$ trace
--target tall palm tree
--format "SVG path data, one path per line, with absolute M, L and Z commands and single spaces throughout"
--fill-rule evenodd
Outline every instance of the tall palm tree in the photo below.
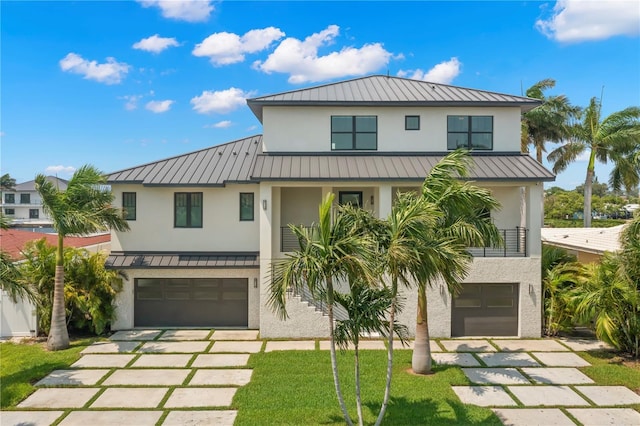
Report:
M 422 188 L 422 197 L 440 213 L 435 226 L 424 241 L 428 242 L 422 249 L 420 274 L 418 284 L 418 303 L 415 345 L 412 358 L 412 367 L 414 372 L 420 374 L 429 374 L 431 370 L 431 358 L 429 343 L 426 288 L 441 280 L 451 294 L 455 294 L 459 288 L 461 280 L 466 276 L 472 260 L 468 247 L 500 246 L 503 242 L 498 230 L 492 222 L 489 213 L 498 209 L 500 205 L 488 189 L 475 186 L 472 182 L 460 180 L 468 178 L 473 161 L 466 151 L 459 150 L 449 154 L 434 167 L 425 179 Z
M 554 88 L 556 83 L 555 79 L 544 79 L 531 86 L 526 92 L 527 97 L 538 99 L 544 102 L 542 105 L 534 109 L 523 114 L 522 120 L 521 143 L 523 152 L 528 152 L 529 145 L 535 149 L 537 162 L 542 163 L 543 159 L 543 152 L 546 152 L 545 142 L 561 142 L 569 136 L 569 124 L 571 116 L 577 113 L 577 108 L 573 107 L 565 95 L 545 96 L 545 90 Z
M 42 174 L 36 175 L 35 186 L 42 199 L 44 209 L 48 214 L 58 235 L 53 305 L 51 323 L 51 329 L 48 337 L 47 346 L 49 350 L 57 350 L 69 348 L 69 338 L 67 329 L 64 296 L 64 272 L 63 259 L 64 238 L 69 235 L 76 234 L 82 235 L 107 230 L 111 228 L 120 231 L 124 231 L 129 229 L 128 223 L 123 219 L 121 211 L 111 206 L 114 196 L 106 185 L 106 179 L 100 171 L 91 165 L 85 165 L 77 170 L 68 183 L 67 189 L 63 192 L 58 188 Z
M 319 220 L 317 225 L 309 228 L 290 225 L 291 230 L 297 238 L 300 246 L 299 250 L 287 255 L 285 259 L 273 262 L 271 270 L 272 279 L 270 285 L 269 305 L 282 319 L 286 319 L 286 297 L 289 289 L 300 290 L 306 288 L 315 296 L 326 302 L 330 334 L 330 354 L 336 395 L 345 420 L 348 425 L 354 425 L 346 407 L 340 385 L 337 365 L 334 324 L 335 284 L 340 281 L 345 282 L 350 279 L 359 279 L 366 284 L 374 281 L 374 274 L 371 268 L 374 251 L 374 241 L 364 236 L 356 226 L 358 222 L 339 212 L 332 218 L 332 207 L 335 196 L 329 192 L 319 207 Z
M 605 163 L 609 160 L 614 161 L 614 168 L 610 177 L 610 183 L 614 190 L 619 189 L 621 184 L 628 190 L 633 189 L 625 186 L 639 183 L 640 167 L 628 167 L 621 159 L 637 158 L 636 154 L 640 148 L 640 107 L 631 107 L 613 113 L 602 120 L 601 115 L 601 102 L 595 97 L 590 100 L 589 106 L 580 114 L 579 119 L 571 128 L 571 136 L 569 142 L 553 150 L 548 156 L 548 160 L 554 163 L 553 170 L 555 174 L 564 170 L 583 153 L 588 153 L 589 157 L 586 174 L 584 192 L 584 227 L 591 227 L 591 221 L 592 185 L 594 177 L 596 160 Z
M 0 250 L 0 290 L 6 292 L 10 299 L 15 303 L 21 298 L 25 298 L 33 302 L 37 302 L 37 293 L 33 287 L 23 282 L 19 269 L 17 268 L 13 258 L 7 252 Z M 9 228 L 8 219 L 0 212 L 0 229 L 5 230 Z

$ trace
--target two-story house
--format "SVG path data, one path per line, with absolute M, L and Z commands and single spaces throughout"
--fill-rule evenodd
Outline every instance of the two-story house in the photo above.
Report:
M 3 189 L 2 194 L 2 211 L 5 217 L 11 220 L 12 225 L 23 226 L 51 226 L 51 221 L 49 217 L 43 209 L 41 197 L 35 188 L 35 181 L 32 180 L 15 185 L 13 189 Z M 61 190 L 66 190 L 68 181 L 54 176 L 47 176 L 46 179 L 54 184 Z
M 505 237 L 505 248 L 470 248 L 475 257 L 461 294 L 454 298 L 441 285 L 434 285 L 428 295 L 431 336 L 540 336 L 541 303 L 540 254 L 541 203 L 543 182 L 555 180 L 553 175 L 529 156 L 520 153 L 521 114 L 541 104 L 535 99 L 386 76 L 371 76 L 251 99 L 246 102 L 263 126 L 263 134 L 109 174 L 118 207 L 124 208 L 131 230 L 125 233 L 113 232 L 109 267 L 126 270 L 128 278 L 117 300 L 117 318 L 113 328 L 179 326 L 231 327 L 259 329 L 262 337 L 307 337 L 328 335 L 328 324 L 313 307 L 293 296 L 288 304 L 289 320 L 281 321 L 268 308 L 270 263 L 296 248 L 287 224 L 312 225 L 318 218 L 318 206 L 326 193 L 333 192 L 337 203 L 352 202 L 371 210 L 377 217 L 387 217 L 398 191 L 419 188 L 430 169 L 448 152 L 461 147 L 472 149 L 475 166 L 471 177 L 477 184 L 490 189 L 503 207 L 490 216 Z M 416 291 L 408 291 L 401 319 L 411 330 L 415 328 Z

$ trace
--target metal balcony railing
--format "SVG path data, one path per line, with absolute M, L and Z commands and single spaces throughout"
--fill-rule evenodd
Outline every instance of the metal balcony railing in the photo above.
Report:
M 501 247 L 472 247 L 467 250 L 475 257 L 528 257 L 527 242 L 527 238 L 528 230 L 522 226 L 509 229 L 499 229 L 505 244 Z M 289 227 L 281 227 L 281 239 L 280 244 L 281 252 L 291 252 L 299 249 L 299 244 L 297 239 Z

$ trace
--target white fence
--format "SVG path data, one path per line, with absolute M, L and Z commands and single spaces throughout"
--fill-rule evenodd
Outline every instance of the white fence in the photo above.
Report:
M 16 304 L 4 291 L 0 291 L 0 337 L 24 337 L 35 336 L 37 333 L 37 322 L 35 306 L 29 300 L 19 299 Z

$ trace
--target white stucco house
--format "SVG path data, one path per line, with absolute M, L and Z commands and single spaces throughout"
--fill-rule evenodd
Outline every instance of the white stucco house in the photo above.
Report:
M 35 187 L 35 180 L 28 181 L 17 184 L 13 189 L 2 189 L 2 213 L 10 220 L 12 225 L 27 227 L 50 227 L 52 223 L 51 220 L 43 208 L 42 200 Z M 68 181 L 54 176 L 48 176 L 45 178 L 64 191 L 67 187 Z
M 437 284 L 428 294 L 431 336 L 540 336 L 541 301 L 540 258 L 541 199 L 544 182 L 555 180 L 553 175 L 529 156 L 520 153 L 520 114 L 541 104 L 536 99 L 386 76 L 371 76 L 250 99 L 246 103 L 263 126 L 263 134 L 112 173 L 107 177 L 116 197 L 116 205 L 125 209 L 131 230 L 125 233 L 113 232 L 108 267 L 125 270 L 129 278 L 117 299 L 117 318 L 112 328 L 201 326 L 259 329 L 262 337 L 327 337 L 327 321 L 310 305 L 294 296 L 288 301 L 289 320 L 281 321 L 267 308 L 270 263 L 295 248 L 287 223 L 310 225 L 317 220 L 318 206 L 325 194 L 333 192 L 337 202 L 355 202 L 382 218 L 389 214 L 396 192 L 419 187 L 434 163 L 459 146 L 472 149 L 475 166 L 472 177 L 476 184 L 489 188 L 503 207 L 490 215 L 505 237 L 506 247 L 499 249 L 471 248 L 475 258 L 461 294 L 455 299 Z M 401 319 L 411 330 L 415 328 L 416 296 L 410 290 Z

